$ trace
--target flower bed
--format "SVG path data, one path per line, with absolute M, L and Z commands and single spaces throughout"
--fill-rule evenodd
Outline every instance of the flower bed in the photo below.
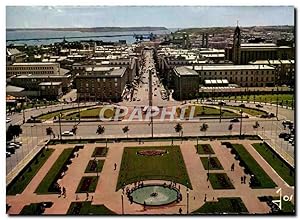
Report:
M 105 157 L 107 155 L 108 149 L 109 148 L 103 147 L 96 147 L 92 155 L 92 157 Z
M 140 150 L 142 151 L 137 151 L 138 156 L 139 155 L 146 156 L 160 156 L 167 153 L 167 150 Z
M 76 192 L 79 193 L 90 192 L 94 192 L 96 188 L 98 180 L 98 177 L 94 176 L 83 176 L 79 184 Z

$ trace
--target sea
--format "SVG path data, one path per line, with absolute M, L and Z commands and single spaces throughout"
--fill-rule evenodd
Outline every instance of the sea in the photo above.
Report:
M 162 35 L 169 34 L 179 29 L 171 28 L 166 30 L 150 31 L 123 32 L 92 32 L 70 31 L 63 31 L 41 30 L 30 30 L 6 31 L 6 45 L 15 44 L 39 45 L 47 45 L 52 44 L 56 42 L 62 42 L 65 37 L 67 41 L 97 40 L 101 40 L 107 42 L 116 42 L 120 40 L 126 40 L 126 43 L 130 44 L 135 42 L 137 40 L 133 36 L 101 37 L 107 35 L 132 35 L 136 34 L 137 35 L 148 34 L 152 33 L 158 35 Z M 59 38 L 61 39 L 33 40 L 27 40 L 25 39 L 40 38 L 55 38 Z M 68 37 L 80 37 L 78 38 L 68 39 Z M 19 41 L 11 41 L 9 40 L 22 39 Z M 85 38 L 89 36 L 91 38 Z M 84 38 L 79 38 L 83 36 Z

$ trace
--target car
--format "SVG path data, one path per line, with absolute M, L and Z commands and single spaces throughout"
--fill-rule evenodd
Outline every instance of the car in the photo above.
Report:
M 205 100 L 208 102 L 212 102 L 212 100 L 210 99 Z
M 246 107 L 245 104 L 240 104 L 239 107 L 241 107 L 245 108 Z
M 22 146 L 23 142 L 17 141 L 13 142 L 18 145 Z
M 260 108 L 264 108 L 263 107 L 261 104 L 257 104 L 256 107 Z
M 291 144 L 294 142 L 294 138 L 290 138 L 289 140 L 289 144 L 290 142 Z
M 220 105 L 225 105 L 227 104 L 223 101 L 221 101 L 217 104 Z
M 6 118 L 6 123 L 8 123 L 12 121 L 11 118 Z
M 270 118 L 276 117 L 275 116 L 275 114 L 274 113 L 271 113 L 267 116 Z
M 237 118 L 233 118 L 235 119 L 231 119 L 230 122 L 239 122 L 239 119 Z
M 6 149 L 6 151 L 12 154 L 16 153 L 15 152 L 15 148 L 7 146 Z
M 290 139 L 290 135 L 289 134 L 285 136 L 284 139 L 286 141 L 288 141 Z
M 139 97 L 137 100 L 136 98 L 136 101 L 140 101 Z
M 62 136 L 74 136 L 74 133 L 70 131 L 64 131 L 62 134 Z
M 293 122 L 289 120 L 284 120 L 282 123 L 282 125 L 287 125 L 285 126 L 293 125 Z
M 16 149 L 20 148 L 21 146 L 15 143 L 11 143 L 7 146 L 10 146 Z
M 279 138 L 284 138 L 289 134 L 287 133 L 283 132 L 279 134 Z
M 6 157 L 10 157 L 11 155 L 11 153 L 6 151 Z

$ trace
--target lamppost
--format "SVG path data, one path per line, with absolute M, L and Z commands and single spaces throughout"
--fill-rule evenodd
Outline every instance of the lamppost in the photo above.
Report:
M 61 115 L 62 115 L 60 111 L 59 116 L 59 128 L 60 136 L 60 140 L 62 140 L 62 136 L 61 125 Z
M 98 163 L 99 165 L 99 160 L 96 160 L 96 166 L 97 176 L 98 179 L 99 175 L 98 173 L 99 171 Z
M 121 198 L 122 210 L 122 215 L 124 215 L 124 201 L 123 194 L 121 194 Z
M 189 189 L 187 187 L 187 214 L 189 214 Z
M 239 112 L 240 112 L 240 138 L 242 134 L 242 117 L 243 111 L 241 108 Z
M 222 103 L 218 104 L 220 105 L 220 118 L 219 122 L 221 123 L 222 113 Z

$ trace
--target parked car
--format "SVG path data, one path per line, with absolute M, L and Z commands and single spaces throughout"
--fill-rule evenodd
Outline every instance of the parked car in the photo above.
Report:
M 233 118 L 235 119 L 231 119 L 230 122 L 239 122 L 239 119 L 237 118 Z
M 19 145 L 15 143 L 11 143 L 7 146 L 10 146 L 16 149 L 20 148 L 20 145 Z
M 12 121 L 11 118 L 6 118 L 6 123 L 8 123 Z
M 245 108 L 246 107 L 245 104 L 240 104 L 239 107 L 241 107 Z
M 287 133 L 283 132 L 279 134 L 279 138 L 284 138 L 289 134 Z
M 261 108 L 264 106 L 260 104 L 257 104 L 256 107 Z
M 285 126 L 293 125 L 293 122 L 289 120 L 284 120 L 282 123 L 282 125 L 287 125 Z
M 11 155 L 11 153 L 6 151 L 6 157 L 10 157 Z
M 74 136 L 74 133 L 70 131 L 64 131 L 62 134 L 62 136 Z
M 227 104 L 223 101 L 221 101 L 217 104 L 220 105 L 225 105 Z
M 275 117 L 275 114 L 273 113 L 271 113 L 267 116 L 270 118 Z
M 288 141 L 290 139 L 290 135 L 289 134 L 285 136 L 284 139 L 286 141 Z
M 16 153 L 15 152 L 15 148 L 11 146 L 7 146 L 6 149 L 6 151 L 12 154 Z

